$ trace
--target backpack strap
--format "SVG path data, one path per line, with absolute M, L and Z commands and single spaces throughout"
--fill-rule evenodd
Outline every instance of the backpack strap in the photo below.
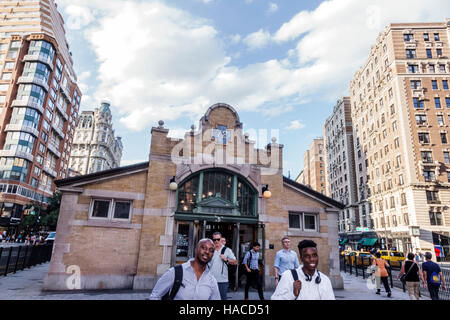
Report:
M 221 250 L 221 255 L 224 255 L 227 248 L 228 247 L 224 246 L 223 247 Z M 228 264 L 226 262 L 222 260 L 223 264 L 222 265 L 222 272 L 221 272 L 223 275 L 224 265 Z
M 294 280 L 295 281 L 299 280 L 297 271 L 296 269 L 292 269 L 290 270 Z
M 174 268 L 175 273 L 174 282 L 171 291 L 170 290 L 169 300 L 173 300 L 176 295 L 177 294 L 179 289 L 182 284 L 183 276 L 183 270 L 182 265 L 176 265 Z

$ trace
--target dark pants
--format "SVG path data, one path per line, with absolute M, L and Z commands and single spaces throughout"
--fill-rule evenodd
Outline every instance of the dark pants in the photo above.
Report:
M 229 285 L 228 282 L 220 282 L 222 283 L 218 283 L 219 290 L 221 297 L 222 300 L 226 300 L 227 299 L 228 285 Z
M 439 300 L 439 291 L 440 285 L 439 285 L 428 283 L 428 288 L 430 295 L 431 299 L 434 300 Z
M 388 277 L 380 277 L 381 282 L 382 282 L 387 293 L 391 292 L 391 291 L 388 281 Z
M 255 269 L 251 269 L 250 273 L 247 272 L 247 280 L 245 288 L 245 299 L 248 299 L 248 292 L 251 285 L 252 283 L 256 284 L 260 300 L 264 300 L 264 297 L 261 283 L 259 275 L 259 270 Z

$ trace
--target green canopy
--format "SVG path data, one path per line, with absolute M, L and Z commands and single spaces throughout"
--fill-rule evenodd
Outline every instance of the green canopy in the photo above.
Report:
M 364 246 L 372 246 L 376 243 L 378 239 L 376 238 L 364 238 L 365 241 L 363 243 Z
M 362 244 L 366 241 L 364 240 L 368 240 L 366 238 L 362 238 L 359 242 L 361 244 Z
M 344 239 L 340 242 L 340 246 L 341 245 L 345 244 L 348 240 L 349 239 Z

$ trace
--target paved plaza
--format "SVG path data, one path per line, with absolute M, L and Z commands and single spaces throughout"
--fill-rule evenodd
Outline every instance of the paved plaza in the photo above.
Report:
M 49 268 L 49 263 L 45 263 L 25 270 L 19 271 L 15 274 L 9 274 L 5 277 L 0 277 L 0 300 L 144 300 L 148 298 L 150 291 L 114 290 L 90 292 L 42 292 L 43 282 Z M 393 293 L 391 298 L 387 298 L 383 288 L 380 296 L 375 294 L 375 289 L 368 289 L 366 281 L 359 277 L 352 276 L 348 274 L 341 273 L 344 279 L 344 290 L 335 290 L 335 295 L 337 300 L 409 300 L 409 296 L 400 289 L 395 288 L 391 289 Z M 243 290 L 236 292 L 231 292 L 228 294 L 229 300 L 243 300 L 244 296 Z M 249 296 L 250 300 L 257 300 L 258 296 L 256 290 L 251 289 Z M 264 295 L 268 300 L 273 292 L 268 291 Z M 421 299 L 429 299 L 425 297 Z

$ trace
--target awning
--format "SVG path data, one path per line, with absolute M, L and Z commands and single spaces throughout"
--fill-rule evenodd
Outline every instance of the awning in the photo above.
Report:
M 348 240 L 349 239 L 344 239 L 340 242 L 340 246 L 341 245 L 345 244 Z
M 376 238 L 364 238 L 366 240 L 363 243 L 364 246 L 372 246 L 376 243 L 378 239 Z
M 368 240 L 366 238 L 362 238 L 359 242 L 361 244 L 363 244 L 365 240 Z

